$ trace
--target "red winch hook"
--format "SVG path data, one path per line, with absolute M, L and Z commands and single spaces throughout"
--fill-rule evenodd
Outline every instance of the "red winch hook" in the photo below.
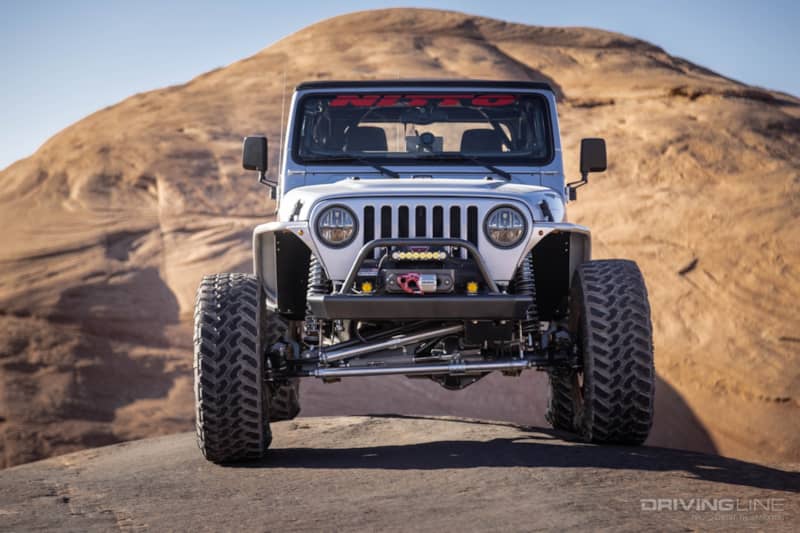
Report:
M 420 274 L 416 273 L 405 273 L 397 276 L 397 285 L 405 292 L 411 294 L 424 294 L 420 287 Z

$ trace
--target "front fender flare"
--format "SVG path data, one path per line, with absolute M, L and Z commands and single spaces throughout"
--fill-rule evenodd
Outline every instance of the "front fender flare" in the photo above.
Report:
M 566 233 L 569 234 L 569 279 L 571 280 L 576 268 L 581 264 L 591 259 L 591 233 L 588 227 L 575 224 L 560 222 L 535 222 L 524 251 L 519 261 L 518 266 L 531 251 L 535 251 L 535 247 L 546 237 L 552 234 Z
M 253 232 L 253 249 L 254 273 L 264 288 L 268 309 L 301 318 L 305 312 L 305 298 L 308 261 L 312 254 L 321 259 L 314 242 L 310 237 L 309 224 L 305 221 L 280 222 L 276 221 L 258 225 Z

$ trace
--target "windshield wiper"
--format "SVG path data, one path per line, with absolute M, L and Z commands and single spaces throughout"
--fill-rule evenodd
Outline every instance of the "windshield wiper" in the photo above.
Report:
M 400 179 L 400 174 L 394 171 L 376 163 L 375 162 L 357 155 L 349 153 L 345 153 L 340 155 L 310 160 L 308 161 L 356 161 L 369 166 L 384 174 L 396 179 Z
M 501 177 L 507 181 L 512 181 L 512 175 L 508 172 L 483 161 L 476 157 L 463 154 L 447 154 L 449 155 L 432 157 L 429 159 L 444 160 L 465 161 L 469 161 L 477 165 L 485 168 Z

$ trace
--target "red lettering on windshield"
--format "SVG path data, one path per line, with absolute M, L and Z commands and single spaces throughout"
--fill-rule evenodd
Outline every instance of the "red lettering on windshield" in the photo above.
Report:
M 378 106 L 383 107 L 392 106 L 397 105 L 398 101 L 402 98 L 402 95 L 387 95 L 382 97 L 378 103 Z
M 466 94 L 426 94 L 424 95 L 407 95 L 403 98 L 407 99 L 404 103 L 409 106 L 413 107 L 424 106 L 433 101 L 437 101 L 439 106 L 460 106 L 464 100 L 468 101 L 474 98 L 474 95 Z
M 476 97 L 472 100 L 472 104 L 478 106 L 503 106 L 513 104 L 516 100 L 516 96 L 509 94 L 495 94 L 493 95 L 484 95 Z
M 430 99 L 435 97 L 428 95 L 407 95 L 403 97 L 404 99 L 403 104 L 410 107 L 419 107 L 427 105 Z
M 343 107 L 347 106 L 360 107 L 387 107 L 394 106 L 423 107 L 431 103 L 435 103 L 441 107 L 448 107 L 459 106 L 464 104 L 485 107 L 498 107 L 512 104 L 517 101 L 517 96 L 512 94 L 490 94 L 486 95 L 458 94 L 415 94 L 408 95 L 392 94 L 390 95 L 337 95 L 330 102 L 330 107 Z
M 351 105 L 357 107 L 370 107 L 374 105 L 380 97 L 380 95 L 368 95 L 364 96 L 356 95 L 338 95 L 328 104 L 332 107 L 341 107 Z
M 443 95 L 439 96 L 439 106 L 458 106 L 462 105 L 462 101 L 468 99 L 472 99 L 474 95 Z

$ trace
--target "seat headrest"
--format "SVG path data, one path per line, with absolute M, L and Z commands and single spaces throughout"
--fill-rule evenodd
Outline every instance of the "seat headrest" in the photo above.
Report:
M 387 151 L 388 147 L 385 131 L 379 127 L 368 127 L 361 126 L 350 128 L 346 134 L 345 151 Z
M 497 152 L 502 151 L 503 139 L 497 131 L 488 129 L 471 129 L 463 132 L 460 151 L 466 153 Z

